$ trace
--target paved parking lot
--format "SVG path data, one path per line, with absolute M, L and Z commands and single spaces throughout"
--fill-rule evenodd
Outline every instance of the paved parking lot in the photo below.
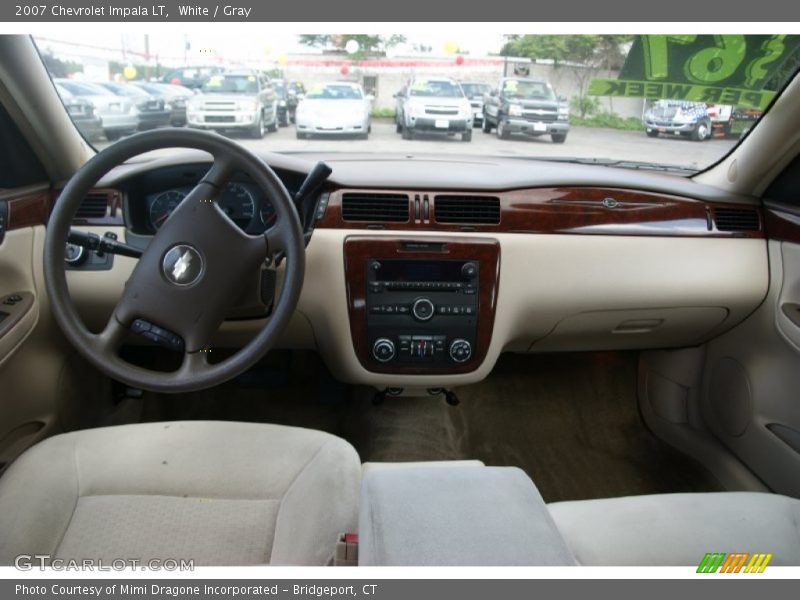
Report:
M 476 155 L 544 157 L 565 156 L 634 160 L 701 168 L 714 162 L 723 156 L 736 144 L 735 140 L 714 139 L 704 142 L 694 142 L 687 139 L 648 138 L 643 131 L 630 131 L 573 127 L 565 143 L 553 144 L 548 136 L 536 138 L 513 137 L 508 140 L 499 140 L 494 133 L 486 134 L 476 127 L 471 142 L 461 142 L 459 138 L 432 135 L 412 140 L 403 140 L 395 131 L 394 121 L 389 120 L 375 120 L 368 140 L 330 138 L 298 139 L 293 126 L 281 128 L 276 133 L 268 133 L 260 141 L 236 135 L 231 136 L 251 149 L 294 152 L 354 152 L 478 154 Z M 98 148 L 109 144 L 101 142 Z

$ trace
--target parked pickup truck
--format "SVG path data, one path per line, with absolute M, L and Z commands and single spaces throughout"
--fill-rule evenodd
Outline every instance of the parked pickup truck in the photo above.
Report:
M 498 138 L 506 139 L 513 133 L 522 134 L 536 137 L 549 134 L 554 143 L 564 143 L 570 128 L 568 107 L 560 102 L 551 85 L 545 81 L 511 77 L 501 79 L 497 88 L 492 90 L 485 98 L 482 131 L 489 134 L 494 127 Z
M 695 141 L 704 141 L 710 138 L 712 134 L 712 121 L 705 103 L 668 99 L 661 99 L 656 101 L 645 110 L 643 121 L 646 134 L 650 137 L 657 137 L 661 134 L 677 137 L 688 137 Z

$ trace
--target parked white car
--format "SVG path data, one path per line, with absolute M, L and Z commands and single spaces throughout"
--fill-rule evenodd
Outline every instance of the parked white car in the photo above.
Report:
M 296 131 L 298 139 L 315 135 L 338 135 L 357 136 L 366 140 L 371 130 L 370 114 L 373 97 L 366 95 L 360 85 L 348 82 L 332 82 L 313 86 L 299 103 L 296 112 Z

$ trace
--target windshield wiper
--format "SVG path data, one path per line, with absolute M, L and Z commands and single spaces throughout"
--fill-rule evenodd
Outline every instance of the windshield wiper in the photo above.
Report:
M 671 172 L 685 174 L 694 174 L 699 170 L 688 167 L 677 165 L 664 164 L 641 161 L 618 159 L 597 158 L 575 157 L 536 157 L 537 160 L 556 162 L 563 162 L 579 164 L 585 164 L 615 167 L 633 169 L 652 170 L 666 172 Z

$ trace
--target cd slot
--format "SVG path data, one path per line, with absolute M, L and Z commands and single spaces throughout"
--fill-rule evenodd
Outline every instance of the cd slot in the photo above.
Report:
M 380 284 L 386 291 L 425 291 L 452 292 L 456 293 L 463 289 L 469 285 L 462 282 L 395 282 L 381 282 Z

